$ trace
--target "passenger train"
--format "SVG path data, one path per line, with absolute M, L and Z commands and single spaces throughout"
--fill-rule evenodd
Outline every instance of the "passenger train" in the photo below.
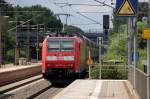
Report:
M 85 37 L 76 37 L 78 36 L 70 37 L 49 37 L 47 36 L 43 42 L 42 47 L 42 69 L 43 77 L 45 78 L 50 77 L 65 77 L 72 76 L 70 77 L 79 76 L 87 71 L 88 67 L 87 61 L 89 57 L 89 53 L 88 53 L 90 50 L 91 55 L 90 55 L 92 59 L 94 62 L 98 62 L 99 48 L 97 44 L 91 41 Z

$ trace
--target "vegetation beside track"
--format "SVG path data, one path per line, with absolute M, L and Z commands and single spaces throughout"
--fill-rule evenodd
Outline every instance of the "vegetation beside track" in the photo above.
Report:
M 113 64 L 105 65 L 107 64 L 103 65 L 105 64 L 101 65 L 101 67 L 99 66 L 95 66 L 92 68 L 91 69 L 91 78 L 94 79 L 99 79 L 100 75 L 100 71 L 101 73 L 101 79 L 127 79 L 127 73 L 128 75 L 127 68 L 124 64 L 116 64 L 118 65 Z

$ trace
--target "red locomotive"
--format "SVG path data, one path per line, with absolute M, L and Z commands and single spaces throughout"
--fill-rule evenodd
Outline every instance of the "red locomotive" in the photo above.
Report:
M 97 44 L 94 43 L 88 39 L 84 37 L 80 38 L 82 37 L 73 36 L 75 37 L 46 37 L 44 41 L 43 40 L 42 49 L 42 69 L 43 77 L 62 77 L 71 76 L 71 77 L 77 74 L 79 74 L 79 75 L 83 73 L 88 69 L 87 60 L 89 57 L 89 49 L 91 52 L 91 58 L 95 61 L 93 62 L 98 61 L 98 48 Z

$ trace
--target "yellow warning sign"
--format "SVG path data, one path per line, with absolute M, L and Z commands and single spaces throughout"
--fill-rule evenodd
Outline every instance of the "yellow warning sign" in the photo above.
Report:
M 150 39 L 150 28 L 146 28 L 148 29 L 144 29 L 143 36 L 143 38 L 148 39 Z
M 129 0 L 124 0 L 124 1 L 118 11 L 118 15 L 120 16 L 124 16 L 128 15 L 131 16 L 136 15 L 136 14 Z
M 93 60 L 92 59 L 88 59 L 87 62 L 88 66 L 89 65 L 93 64 Z
M 93 64 L 93 61 L 91 57 L 91 51 L 89 49 L 89 56 L 87 62 L 88 66 L 89 65 Z

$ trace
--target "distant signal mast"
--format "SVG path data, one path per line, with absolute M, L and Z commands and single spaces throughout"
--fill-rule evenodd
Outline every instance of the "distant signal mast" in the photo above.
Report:
M 72 16 L 70 15 L 72 14 L 62 13 L 57 13 L 59 14 L 54 14 L 59 17 L 60 20 L 60 16 L 66 16 L 66 26 L 68 23 L 68 17 Z M 63 26 L 63 30 L 62 30 L 64 33 L 64 23 Z

